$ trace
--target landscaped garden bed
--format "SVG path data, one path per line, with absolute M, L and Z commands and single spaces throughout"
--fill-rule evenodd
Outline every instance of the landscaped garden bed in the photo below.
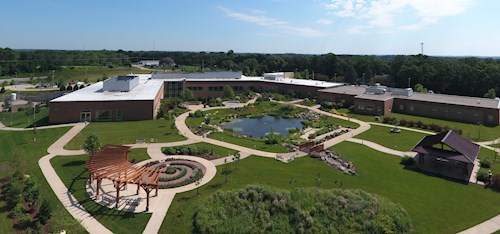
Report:
M 230 149 L 223 147 L 210 144 L 203 142 L 198 143 L 187 145 L 179 146 L 163 148 L 162 152 L 167 155 L 188 155 L 200 157 L 209 160 L 211 160 L 236 154 L 237 152 L 236 150 Z
M 163 189 L 179 187 L 192 183 L 202 178 L 206 172 L 206 168 L 202 164 L 195 161 L 188 160 L 182 159 L 176 159 L 171 158 L 161 161 L 154 161 L 147 164 L 147 166 L 154 168 L 165 168 L 166 166 L 166 171 L 159 176 L 159 180 L 158 185 L 160 189 Z

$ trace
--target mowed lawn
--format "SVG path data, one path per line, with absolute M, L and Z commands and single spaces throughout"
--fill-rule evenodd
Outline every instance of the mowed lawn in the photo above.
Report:
M 8 112 L 0 112 L 0 120 L 5 126 L 9 127 L 24 128 L 29 127 L 33 127 L 36 123 L 36 126 L 44 126 L 48 125 L 48 113 L 49 111 L 47 107 L 42 107 L 39 112 L 34 115 L 26 115 L 25 111 L 15 112 L 14 113 Z
M 290 183 L 291 177 L 297 181 L 295 186 L 306 187 L 316 186 L 316 177 L 321 177 L 321 188 L 332 188 L 337 187 L 335 181 L 339 178 L 342 182 L 342 188 L 359 189 L 386 197 L 395 202 L 402 205 L 408 212 L 412 220 L 416 233 L 455 233 L 484 221 L 500 213 L 500 194 L 474 185 L 466 185 L 404 169 L 399 163 L 401 158 L 374 151 L 367 147 L 353 143 L 346 142 L 335 146 L 334 150 L 347 160 L 352 161 L 358 170 L 359 176 L 350 176 L 337 172 L 319 160 L 308 158 L 299 158 L 287 164 L 282 163 L 272 159 L 254 156 L 241 160 L 238 165 L 239 171 L 234 171 L 234 163 L 228 164 L 233 171 L 229 176 L 229 184 L 224 184 L 225 176 L 220 174 L 225 165 L 217 167 L 217 175 L 211 182 L 200 188 L 200 196 L 194 191 L 177 194 L 162 225 L 160 233 L 192 233 L 192 219 L 196 206 L 204 204 L 209 195 L 219 190 L 225 190 L 241 188 L 247 185 L 256 183 L 274 186 L 287 189 L 293 189 Z
M 87 126 L 73 139 L 64 147 L 67 149 L 80 149 L 88 135 L 94 134 L 98 136 L 101 142 L 101 145 L 110 144 L 131 144 L 136 143 L 136 139 L 142 138 L 149 143 L 152 138 L 157 142 L 171 142 L 185 140 L 186 138 L 178 134 L 174 124 L 174 120 L 147 120 L 143 121 L 115 122 L 92 122 Z
M 241 138 L 233 136 L 218 132 L 214 132 L 209 135 L 209 139 L 210 138 L 242 146 L 267 152 L 282 153 L 288 152 L 287 148 L 282 146 L 278 144 L 266 144 L 264 141 L 254 140 L 246 138 Z
M 13 172 L 14 168 L 9 165 L 14 161 L 18 161 L 21 169 L 34 178 L 40 190 L 40 196 L 44 199 L 49 200 L 53 206 L 53 216 L 50 223 L 54 229 L 59 230 L 65 229 L 68 233 L 80 233 L 84 231 L 81 225 L 70 215 L 59 201 L 53 192 L 42 173 L 38 165 L 38 160 L 47 154 L 47 148 L 70 129 L 69 128 L 60 128 L 37 130 L 37 141 L 33 142 L 33 131 L 0 131 L 0 169 L 1 167 L 0 175 L 7 175 Z M 3 202 L 0 202 L 0 233 L 16 233 L 12 226 L 12 219 L 7 219 L 6 212 L 9 211 Z
M 53 158 L 51 162 L 58 175 L 64 183 L 68 190 L 90 214 L 106 227 L 115 233 L 142 233 L 151 215 L 150 213 L 131 213 L 108 208 L 100 205 L 93 201 L 88 195 L 85 188 L 88 178 L 88 174 L 85 163 L 88 157 L 87 155 L 83 155 L 79 156 L 58 156 Z
M 371 141 L 386 147 L 389 148 L 402 151 L 410 151 L 418 142 L 424 138 L 427 134 L 411 131 L 401 129 L 401 133 L 391 133 L 391 128 L 382 126 L 372 125 L 370 129 L 360 134 L 355 136 L 355 138 Z
M 452 129 L 461 129 L 463 132 L 462 136 L 463 136 L 474 141 L 487 141 L 494 140 L 500 138 L 500 126 L 487 126 L 468 123 L 457 122 L 448 120 L 437 119 L 425 117 L 408 115 L 404 114 L 395 113 L 391 113 L 380 117 L 380 121 L 381 123 L 384 117 L 395 117 L 398 121 L 402 119 L 409 121 L 421 121 L 426 124 L 435 124 L 439 125 L 443 127 L 447 126 Z M 365 115 L 357 114 L 350 113 L 348 109 L 344 108 L 338 111 L 346 113 L 350 116 L 358 119 L 364 121 L 371 122 L 375 122 L 374 116 Z M 432 131 L 431 129 L 426 131 Z

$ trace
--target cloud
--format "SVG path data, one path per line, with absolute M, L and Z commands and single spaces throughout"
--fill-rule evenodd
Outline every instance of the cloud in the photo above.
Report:
M 324 25 L 329 25 L 333 23 L 333 21 L 328 19 L 320 19 L 316 21 L 317 24 Z
M 266 16 L 264 11 L 251 10 L 249 13 L 237 12 L 227 8 L 220 6 L 216 7 L 226 15 L 232 18 L 242 21 L 274 29 L 280 32 L 296 36 L 307 37 L 323 37 L 331 34 L 330 33 L 311 28 L 292 25 L 290 22 L 280 20 Z
M 364 30 L 385 29 L 419 30 L 436 23 L 442 18 L 462 14 L 474 0 L 330 0 L 323 5 L 327 11 L 339 17 L 351 17 L 365 21 Z M 395 20 L 398 17 L 405 17 L 409 8 L 414 13 L 418 20 L 413 23 L 401 25 Z M 354 26 L 351 31 L 358 32 L 360 26 Z

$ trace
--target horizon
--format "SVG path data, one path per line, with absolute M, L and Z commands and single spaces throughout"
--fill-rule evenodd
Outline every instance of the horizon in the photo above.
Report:
M 210 52 L 224 52 L 232 50 L 238 53 L 287 54 L 306 54 L 315 55 L 331 53 L 339 55 L 412 55 L 421 54 L 421 43 L 424 43 L 423 54 L 428 56 L 445 57 L 500 57 L 500 46 L 497 42 L 500 36 L 494 29 L 500 27 L 500 18 L 494 10 L 500 8 L 500 2 L 492 0 L 467 0 L 445 1 L 419 0 L 319 0 L 301 1 L 279 0 L 240 2 L 221 0 L 200 3 L 192 0 L 167 2 L 157 0 L 144 3 L 131 1 L 105 1 L 68 2 L 59 0 L 47 0 L 41 1 L 27 0 L 20 2 L 8 2 L 4 4 L 5 13 L 0 16 L 0 24 L 6 33 L 0 41 L 0 46 L 20 50 L 96 50 L 155 51 Z

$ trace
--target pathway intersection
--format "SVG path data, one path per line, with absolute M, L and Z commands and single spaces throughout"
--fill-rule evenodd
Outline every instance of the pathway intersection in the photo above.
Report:
M 85 154 L 84 150 L 67 150 L 63 147 L 82 130 L 86 127 L 86 123 L 67 124 L 39 127 L 37 129 L 65 127 L 73 127 L 46 150 L 50 153 L 39 160 L 39 165 L 47 181 L 60 201 L 74 218 L 79 221 L 89 233 L 113 233 L 92 216 L 84 208 L 68 190 L 51 165 L 50 160 L 56 156 L 68 156 Z M 129 144 L 132 148 L 146 148 L 151 159 L 140 163 L 156 160 L 163 160 L 170 157 L 192 159 L 196 157 L 182 156 L 167 156 L 162 153 L 161 148 L 204 142 L 240 151 L 241 159 L 254 155 L 265 157 L 276 158 L 277 153 L 266 152 L 196 135 L 186 126 L 185 121 L 189 114 L 188 112 L 176 117 L 175 124 L 181 135 L 185 136 L 187 140 L 177 142 Z M 324 142 L 325 149 L 344 141 L 352 142 L 365 145 L 375 150 L 402 157 L 406 155 L 413 156 L 415 152 L 404 152 L 391 149 L 372 142 L 355 138 L 355 136 L 370 129 L 370 124 L 392 127 L 391 125 L 361 121 L 323 111 L 317 106 L 310 107 L 298 104 L 303 100 L 296 100 L 289 103 L 321 114 L 357 123 L 361 126 L 345 134 L 341 135 Z M 152 214 L 143 233 L 157 233 L 160 229 L 161 225 L 176 194 L 182 192 L 197 189 L 195 183 L 177 188 L 160 190 L 156 199 L 156 206 L 150 210 Z M 465 234 L 472 233 L 489 233 L 500 230 L 500 215 L 461 232 Z M 209 182 L 216 174 L 216 166 L 221 165 L 228 161 L 233 161 L 231 156 L 210 161 L 202 159 L 196 160 L 204 165 L 207 169 L 200 186 Z M 0 123 L 0 130 L 9 131 L 30 131 L 34 128 L 16 128 L 6 127 Z M 500 149 L 487 146 L 500 140 L 500 139 L 487 142 L 477 142 L 483 147 L 500 152 Z M 200 109 L 206 110 L 221 109 L 230 107 L 220 107 L 204 108 L 200 106 L 193 106 L 190 112 Z M 293 156 L 300 157 L 308 155 L 302 152 L 292 152 L 287 154 L 280 153 L 281 156 Z M 436 134 L 431 132 L 409 128 L 399 127 L 403 129 L 428 134 Z M 255 98 L 244 105 L 256 102 Z M 146 197 L 143 193 L 141 198 Z

